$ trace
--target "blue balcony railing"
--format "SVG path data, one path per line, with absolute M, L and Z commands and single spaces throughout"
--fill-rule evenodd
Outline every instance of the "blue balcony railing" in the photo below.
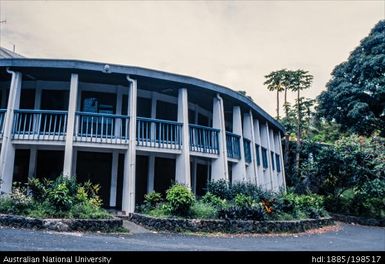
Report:
M 74 137 L 75 141 L 80 142 L 110 143 L 111 144 L 128 144 L 129 140 L 128 134 L 129 124 L 129 117 L 125 115 L 120 115 L 100 113 L 84 112 L 76 112 L 75 125 L 75 133 Z
M 189 126 L 190 132 L 190 150 L 192 151 L 204 153 L 215 154 L 219 154 L 219 150 L 218 139 L 219 129 L 214 129 L 214 128 L 196 125 L 191 125 Z
M 245 138 L 243 140 L 244 148 L 245 160 L 247 163 L 251 163 L 252 159 L 251 154 L 251 141 Z
M 176 149 L 181 149 L 182 142 L 181 138 L 181 132 L 182 124 L 174 121 L 155 119 L 141 117 L 137 117 L 137 145 L 140 146 L 157 148 Z
M 63 140 L 65 139 L 67 124 L 67 111 L 45 110 L 29 110 L 23 109 L 21 110 L 15 110 L 14 114 L 14 118 L 12 134 L 13 134 L 13 139 L 30 140 Z
M 227 156 L 230 158 L 236 159 L 240 159 L 240 136 L 233 133 L 227 132 L 226 133 L 227 152 Z
M 4 122 L 4 121 L 6 110 L 7 109 L 0 109 L 0 138 L 4 137 L 3 136 Z

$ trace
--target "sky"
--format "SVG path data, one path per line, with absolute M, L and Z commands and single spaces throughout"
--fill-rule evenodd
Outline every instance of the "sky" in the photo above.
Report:
M 253 98 L 255 102 L 269 113 L 275 117 L 276 102 L 275 93 L 269 92 L 263 84 L 265 80 L 264 76 L 272 71 L 284 68 L 295 70 L 304 68 L 314 75 L 314 81 L 311 88 L 303 93 L 305 97 L 314 98 L 325 88 L 334 67 L 347 59 L 350 53 L 370 31 L 378 21 L 385 18 L 385 1 L 193 1 L 35 1 L 1 0 L 0 20 L 7 20 L 1 26 L 1 46 L 12 50 L 14 44 L 17 52 L 27 57 L 69 59 L 78 59 L 137 66 L 171 72 L 195 77 L 229 87 L 234 90 L 244 90 Z M 296 94 L 290 94 L 288 99 L 293 102 Z

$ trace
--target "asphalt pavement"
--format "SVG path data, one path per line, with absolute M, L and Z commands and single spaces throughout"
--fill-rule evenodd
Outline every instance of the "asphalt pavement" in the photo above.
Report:
M 385 228 L 364 226 L 339 223 L 335 226 L 321 231 L 314 231 L 298 234 L 268 235 L 209 235 L 157 233 L 126 223 L 131 232 L 127 234 L 116 234 L 82 233 L 78 232 L 64 233 L 36 230 L 18 229 L 6 227 L 0 227 L 0 251 L 385 251 Z

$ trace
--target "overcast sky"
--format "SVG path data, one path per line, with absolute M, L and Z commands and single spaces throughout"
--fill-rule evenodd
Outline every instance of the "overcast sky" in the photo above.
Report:
M 283 68 L 294 69 L 302 68 L 308 70 L 315 76 L 312 88 L 303 94 L 308 97 L 314 97 L 324 90 L 334 66 L 347 59 L 349 54 L 370 31 L 377 22 L 385 17 L 385 1 L 190 1 L 27 1 L 1 1 L 1 20 L 7 19 L 7 24 L 2 24 L 1 45 L 10 49 L 16 44 L 16 52 L 29 57 L 58 58 L 71 58 L 139 66 L 192 76 L 223 85 L 236 90 L 245 90 L 253 97 L 254 101 L 275 117 L 275 94 L 268 92 L 263 84 L 265 75 L 272 71 Z

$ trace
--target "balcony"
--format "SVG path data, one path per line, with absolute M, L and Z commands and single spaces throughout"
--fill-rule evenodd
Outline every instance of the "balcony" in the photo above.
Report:
M 3 136 L 4 121 L 6 110 L 7 109 L 0 109 L 0 138 L 4 137 Z
M 176 150 L 181 150 L 182 140 L 181 134 L 182 124 L 174 121 L 147 118 L 141 117 L 137 117 L 137 146 L 151 148 L 158 148 Z
M 129 117 L 124 115 L 106 114 L 102 113 L 84 112 L 76 112 L 75 117 L 75 127 L 74 140 L 75 142 L 92 143 L 120 144 L 129 144 Z
M 218 141 L 219 129 L 214 129 L 214 128 L 196 125 L 191 125 L 189 126 L 190 132 L 190 151 L 195 152 L 218 155 L 219 153 L 219 146 Z
M 14 115 L 14 119 L 12 133 L 14 140 L 36 140 L 59 141 L 64 141 L 65 139 L 67 124 L 67 111 L 45 110 L 24 110 L 15 110 Z
M 226 132 L 226 138 L 227 150 L 227 154 L 228 158 L 232 159 L 236 159 L 238 160 L 241 158 L 240 153 L 240 136 L 230 132 Z

